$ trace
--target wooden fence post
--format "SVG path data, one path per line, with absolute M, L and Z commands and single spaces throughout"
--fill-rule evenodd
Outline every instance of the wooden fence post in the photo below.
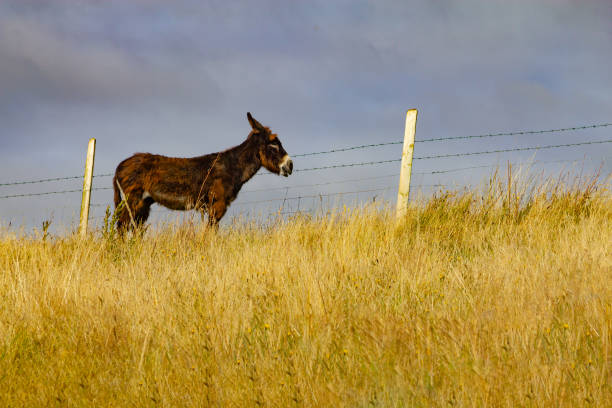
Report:
M 86 160 L 84 177 L 81 208 L 80 214 L 79 233 L 81 236 L 85 236 L 87 232 L 89 213 L 91 191 L 94 166 L 96 138 L 90 138 L 88 146 Z
M 411 109 L 407 111 L 405 125 L 405 132 L 403 146 L 403 150 L 401 162 L 401 168 L 398 192 L 396 214 L 398 219 L 404 215 L 407 208 L 409 196 L 413 156 L 414 144 L 416 127 L 417 113 L 417 109 Z

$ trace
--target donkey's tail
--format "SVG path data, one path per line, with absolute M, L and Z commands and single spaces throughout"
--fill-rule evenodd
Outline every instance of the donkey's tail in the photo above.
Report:
M 117 175 L 115 175 L 112 180 L 113 184 L 114 196 L 114 200 L 115 208 L 117 208 L 123 199 L 121 195 L 121 193 L 118 187 Z

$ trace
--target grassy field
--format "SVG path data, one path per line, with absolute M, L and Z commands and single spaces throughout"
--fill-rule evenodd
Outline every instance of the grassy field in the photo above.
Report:
M 441 193 L 434 199 L 414 204 L 399 223 L 390 212 L 367 208 L 314 219 L 303 216 L 265 226 L 241 223 L 212 232 L 196 223 L 150 231 L 121 241 L 107 228 L 84 240 L 74 237 L 21 237 L 5 232 L 0 239 L 0 407 L 85 406 L 238 406 L 351 406 L 500 406 L 612 406 L 612 198 L 605 186 L 589 184 L 571 188 L 553 184 L 509 189 L 494 183 L 483 193 Z

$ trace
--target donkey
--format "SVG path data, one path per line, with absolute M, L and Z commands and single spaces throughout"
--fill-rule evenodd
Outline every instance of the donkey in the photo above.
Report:
M 157 203 L 173 210 L 189 210 L 194 209 L 202 213 L 207 212 L 209 225 L 216 227 L 231 203 L 237 196 L 243 184 L 253 177 L 262 166 L 271 172 L 286 177 L 292 173 L 293 163 L 277 136 L 267 127 L 262 126 L 248 111 L 247 117 L 252 129 L 245 141 L 239 145 L 221 152 L 190 158 L 177 158 L 145 153 L 137 153 L 121 162 L 117 168 L 113 180 L 115 209 L 125 200 L 126 205 L 118 210 L 117 226 L 119 231 L 124 231 L 144 224 L 149 215 L 151 204 Z

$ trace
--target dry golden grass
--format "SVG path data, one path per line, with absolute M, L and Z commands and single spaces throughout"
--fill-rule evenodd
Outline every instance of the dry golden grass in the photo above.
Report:
M 404 220 L 397 224 L 388 212 L 364 209 L 316 220 L 300 217 L 273 226 L 237 225 L 213 233 L 196 224 L 164 229 L 122 241 L 99 232 L 85 241 L 73 236 L 46 239 L 5 235 L 0 240 L 0 406 L 22 407 L 53 406 L 363 406 L 611 406 L 612 396 L 612 197 L 602 186 L 508 190 L 494 185 L 483 197 L 472 193 L 444 194 L 410 208 Z

